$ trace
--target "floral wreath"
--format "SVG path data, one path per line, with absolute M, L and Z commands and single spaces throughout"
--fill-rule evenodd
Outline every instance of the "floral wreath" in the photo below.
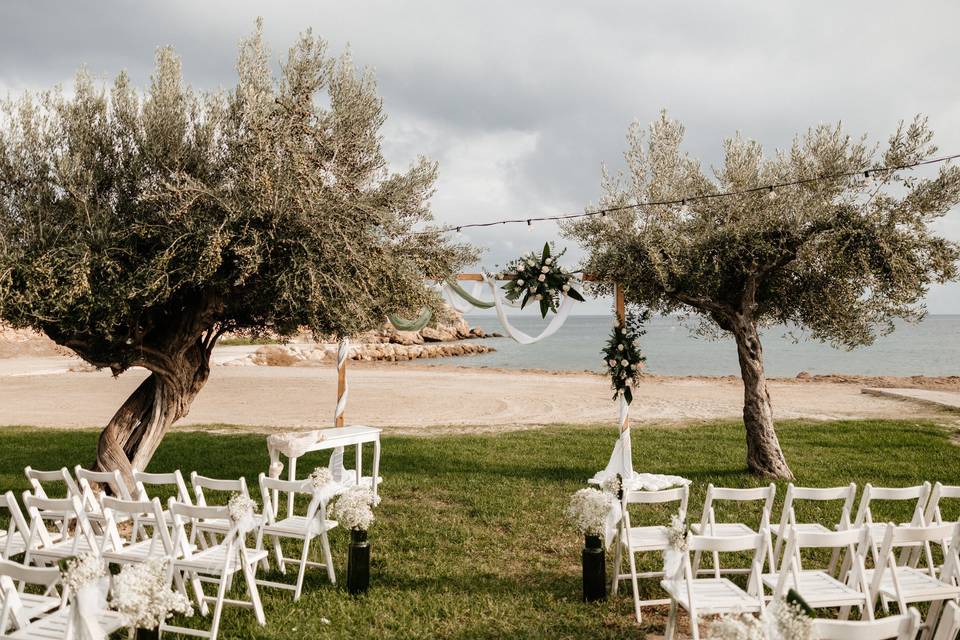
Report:
M 619 319 L 615 319 L 613 329 L 605 347 L 602 351 L 608 374 L 611 378 L 611 385 L 615 392 L 614 398 L 621 394 L 629 405 L 632 401 L 632 386 L 638 382 L 640 371 L 646 359 L 641 353 L 638 343 L 639 338 L 645 334 L 644 325 L 650 317 L 649 311 L 645 311 L 637 315 L 628 315 L 625 324 L 621 325 Z
M 530 301 L 539 302 L 541 315 L 545 318 L 549 310 L 556 313 L 563 294 L 583 303 L 584 297 L 570 284 L 576 281 L 573 275 L 566 269 L 557 265 L 557 259 L 565 253 L 565 249 L 552 256 L 550 243 L 546 242 L 540 255 L 532 252 L 509 263 L 500 276 L 508 282 L 503 286 L 506 298 L 512 302 L 521 301 L 521 309 Z

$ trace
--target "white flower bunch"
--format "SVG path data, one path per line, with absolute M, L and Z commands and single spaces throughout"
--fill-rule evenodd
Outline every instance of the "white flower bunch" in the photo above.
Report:
M 671 549 L 682 552 L 687 552 L 687 529 L 686 525 L 677 514 L 671 515 L 671 523 L 667 531 L 668 544 Z
M 748 614 L 726 614 L 714 620 L 707 626 L 706 640 L 768 640 L 765 630 L 760 620 Z
M 332 510 L 333 517 L 349 529 L 367 531 L 374 521 L 374 515 L 372 509 L 380 503 L 380 498 L 374 495 L 372 491 L 364 487 L 352 487 L 338 498 Z
M 61 573 L 62 584 L 71 592 L 75 594 L 83 587 L 95 583 L 106 574 L 105 566 L 100 558 L 92 553 L 87 553 L 66 561 L 66 568 Z
M 229 515 L 232 521 L 236 522 L 240 522 L 245 519 L 252 518 L 256 503 L 248 497 L 238 493 L 234 493 L 229 499 L 228 504 Z
M 813 640 L 813 621 L 803 611 L 800 606 L 776 599 L 759 618 L 745 614 L 726 614 L 712 622 L 708 628 L 706 638 L 710 640 Z
M 618 495 L 622 488 L 622 482 L 620 474 L 614 474 L 604 479 L 601 483 L 601 489 L 615 496 Z
M 320 489 L 329 483 L 333 481 L 333 477 L 332 473 L 328 467 L 316 467 L 309 475 L 309 479 L 314 489 Z
M 598 535 L 604 530 L 604 522 L 614 502 L 613 496 L 604 491 L 591 488 L 585 488 L 574 493 L 566 512 L 568 518 L 583 535 Z
M 110 604 L 113 609 L 120 613 L 126 625 L 131 628 L 154 629 L 176 612 L 190 616 L 193 612 L 189 599 L 181 593 L 170 589 L 167 584 L 166 578 L 167 560 L 158 558 L 152 558 L 143 563 L 125 565 L 114 579 Z

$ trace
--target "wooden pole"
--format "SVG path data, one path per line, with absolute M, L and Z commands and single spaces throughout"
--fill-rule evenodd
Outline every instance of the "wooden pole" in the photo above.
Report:
M 346 385 L 346 361 L 344 361 L 343 365 L 338 368 L 338 388 L 337 399 L 339 403 L 344 393 Z M 343 427 L 345 423 L 345 418 L 344 413 L 342 413 L 336 417 L 335 424 L 336 427 Z
M 338 379 L 337 402 L 337 410 L 335 413 L 335 427 L 343 427 L 345 424 L 345 395 L 347 391 L 346 369 L 349 358 L 349 354 L 350 348 L 348 339 L 342 339 L 339 345 L 337 357 Z

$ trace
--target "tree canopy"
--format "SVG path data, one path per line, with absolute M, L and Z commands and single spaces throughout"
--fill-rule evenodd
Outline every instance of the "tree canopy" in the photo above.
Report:
M 440 301 L 424 281 L 446 277 L 474 258 L 472 249 L 446 241 L 441 234 L 411 235 L 431 219 L 429 203 L 437 172 L 436 165 L 422 157 L 403 173 L 390 172 L 381 150 L 381 128 L 386 118 L 371 72 L 357 70 L 348 54 L 333 58 L 324 42 L 307 31 L 289 51 L 276 78 L 258 23 L 255 34 L 241 43 L 237 64 L 238 83 L 231 91 L 203 92 L 184 86 L 180 61 L 170 48 L 159 48 L 150 87 L 141 94 L 121 72 L 109 88 L 98 86 L 84 69 L 77 74 L 72 96 L 57 89 L 4 102 L 0 124 L 0 318 L 14 326 L 38 329 L 97 367 L 110 367 L 116 375 L 135 365 L 145 367 L 156 375 L 141 395 L 177 388 L 180 406 L 169 415 L 180 417 L 206 378 L 210 351 L 222 331 L 272 332 L 284 336 L 306 326 L 318 334 L 345 336 L 381 325 L 386 313 L 409 313 Z M 125 410 L 138 416 L 121 443 L 132 461 L 152 403 L 143 401 Z M 119 459 L 107 464 L 101 454 L 101 466 L 124 466 Z
M 918 319 L 925 313 L 924 298 L 930 284 L 956 278 L 960 246 L 936 235 L 929 225 L 960 201 L 960 168 L 941 165 L 935 177 L 922 177 L 911 171 L 869 171 L 876 168 L 903 166 L 931 158 L 937 151 L 924 118 L 899 126 L 883 147 L 846 134 L 841 126 L 819 125 L 796 137 L 790 149 L 766 157 L 759 143 L 737 135 L 725 141 L 723 163 L 709 175 L 681 148 L 685 127 L 663 114 L 646 130 L 636 124 L 628 131 L 625 174 L 604 173 L 601 208 L 692 198 L 688 202 L 672 205 L 637 206 L 568 223 L 564 230 L 588 252 L 584 268 L 608 283 L 621 283 L 628 301 L 664 314 L 692 314 L 707 331 L 732 332 L 737 341 L 746 388 L 745 417 L 748 431 L 766 422 L 763 432 L 776 448 L 755 460 L 756 437 L 748 436 L 748 462 L 753 470 L 770 475 L 790 475 L 777 444 L 770 415 L 757 326 L 782 324 L 803 330 L 814 339 L 849 348 L 871 343 L 877 334 L 893 330 L 895 318 Z M 700 199 L 696 197 L 848 172 L 851 176 L 735 196 Z

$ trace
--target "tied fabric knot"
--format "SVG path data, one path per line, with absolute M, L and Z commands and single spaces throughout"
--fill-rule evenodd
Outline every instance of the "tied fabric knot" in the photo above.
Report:
M 278 460 L 271 463 L 269 467 L 269 476 L 274 479 L 279 478 L 282 471 L 284 467 L 284 464 Z
M 106 609 L 106 599 L 109 586 L 109 579 L 105 578 L 95 582 L 84 585 L 74 593 L 70 624 L 72 635 L 67 636 L 73 640 L 106 640 L 106 635 L 97 619 L 97 615 Z

